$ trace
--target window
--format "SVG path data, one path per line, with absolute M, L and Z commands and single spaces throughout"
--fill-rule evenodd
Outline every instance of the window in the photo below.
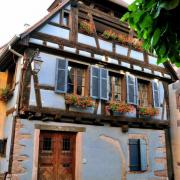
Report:
M 109 80 L 109 99 L 113 101 L 121 101 L 121 78 L 119 76 L 111 75 L 110 73 Z
M 0 157 L 5 157 L 6 155 L 6 149 L 7 143 L 7 139 L 3 139 L 1 140 L 0 138 Z
M 130 171 L 143 171 L 147 170 L 147 159 L 146 155 L 147 157 L 146 143 L 144 139 L 129 139 L 129 167 Z
M 62 59 L 57 59 L 56 74 L 56 84 L 55 88 L 56 92 L 63 93 L 69 93 L 76 94 L 81 96 L 85 96 L 87 95 L 85 86 L 86 84 L 87 71 L 87 67 L 88 66 L 84 65 L 66 61 L 68 60 Z
M 69 10 L 65 9 L 67 10 L 63 10 L 55 15 L 53 17 L 50 21 L 50 24 L 54 24 L 52 25 L 57 24 L 63 26 L 69 27 L 69 24 L 70 14 Z
M 143 107 L 147 107 L 148 105 L 148 89 L 149 83 L 145 81 L 143 81 L 138 79 L 138 101 L 139 105 Z
M 157 80 L 153 80 L 155 81 L 152 81 L 153 93 L 154 107 L 160 107 L 160 103 L 159 90 L 159 82 Z
M 63 11 L 62 14 L 62 25 L 67 26 L 69 26 L 69 12 Z
M 67 93 L 72 93 L 83 96 L 85 95 L 85 71 L 86 69 L 82 67 L 80 67 L 73 65 L 69 65 L 68 68 L 68 78 Z

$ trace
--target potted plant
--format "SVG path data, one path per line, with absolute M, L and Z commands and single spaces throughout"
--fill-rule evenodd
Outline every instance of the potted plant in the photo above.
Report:
M 114 32 L 113 30 L 105 30 L 102 35 L 102 36 L 104 39 L 115 40 L 119 42 L 120 43 L 127 45 L 129 45 L 136 49 L 141 50 L 142 50 L 142 41 L 140 41 L 136 38 L 134 38 L 124 34 Z
M 94 107 L 94 103 L 91 97 L 83 96 L 76 95 L 72 94 L 67 94 L 65 97 L 65 101 L 66 105 L 76 106 L 77 107 L 81 109 L 87 109 L 89 107 Z
M 111 115 L 123 115 L 124 113 L 128 113 L 133 111 L 133 106 L 122 102 L 110 102 L 107 106 L 106 108 L 108 109 Z
M 6 102 L 12 97 L 13 93 L 11 89 L 10 90 L 9 86 L 6 87 L 1 89 L 0 92 L 0 100 L 4 102 Z
M 149 119 L 153 116 L 155 116 L 159 114 L 159 110 L 157 108 L 149 107 L 139 107 L 139 115 L 142 117 L 148 118 Z
M 113 40 L 117 40 L 118 36 L 117 37 L 117 33 L 116 33 L 111 30 L 105 30 L 102 35 L 103 38 Z
M 95 30 L 94 25 L 94 24 L 90 22 L 88 22 L 84 20 L 79 23 L 80 31 L 86 34 L 91 35 L 94 33 L 94 28 Z

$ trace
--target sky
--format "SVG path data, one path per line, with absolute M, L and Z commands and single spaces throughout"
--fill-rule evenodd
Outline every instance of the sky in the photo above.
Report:
M 1 22 L 0 29 L 0 47 L 9 41 L 15 34 L 19 34 L 25 30 L 24 24 L 26 24 L 33 25 L 47 14 L 47 9 L 53 1 L 54 0 L 1 0 L 0 3 L 0 24 Z M 133 1 L 131 0 L 125 0 L 123 1 L 129 2 Z

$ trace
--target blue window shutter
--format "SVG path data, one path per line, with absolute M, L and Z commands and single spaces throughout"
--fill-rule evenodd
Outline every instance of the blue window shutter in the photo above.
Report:
M 56 66 L 55 84 L 55 92 L 62 93 L 66 93 L 67 89 L 67 79 L 68 65 L 68 61 L 64 59 L 57 59 Z
M 140 152 L 141 166 L 141 171 L 146 171 L 147 169 L 147 148 L 146 141 L 144 139 L 140 139 Z
M 136 77 L 135 78 L 135 104 L 138 105 L 139 105 L 139 101 L 138 98 L 139 100 L 138 93 L 138 81 Z
M 127 103 L 132 104 L 137 104 L 137 99 L 136 101 L 137 96 L 136 89 L 136 79 L 133 75 L 127 74 L 126 75 L 127 92 Z
M 159 90 L 159 85 L 157 81 L 152 81 L 153 98 L 154 106 L 155 107 L 160 107 L 160 103 Z
M 139 171 L 141 170 L 140 167 L 141 169 L 140 164 L 140 151 L 139 147 L 140 143 L 139 139 L 129 139 L 129 160 L 130 158 L 129 163 L 130 161 L 129 168 L 130 166 L 130 171 Z
M 100 71 L 100 99 L 104 100 L 108 100 L 108 70 L 101 68 Z
M 100 69 L 96 67 L 91 67 L 91 73 L 90 88 L 90 94 L 92 98 L 98 99 L 100 96 Z

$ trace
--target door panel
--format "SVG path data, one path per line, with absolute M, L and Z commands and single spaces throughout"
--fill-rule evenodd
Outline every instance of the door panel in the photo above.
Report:
M 41 131 L 40 136 L 39 160 L 39 164 L 38 177 L 39 180 L 74 180 L 75 156 L 75 141 L 76 133 L 54 132 Z

